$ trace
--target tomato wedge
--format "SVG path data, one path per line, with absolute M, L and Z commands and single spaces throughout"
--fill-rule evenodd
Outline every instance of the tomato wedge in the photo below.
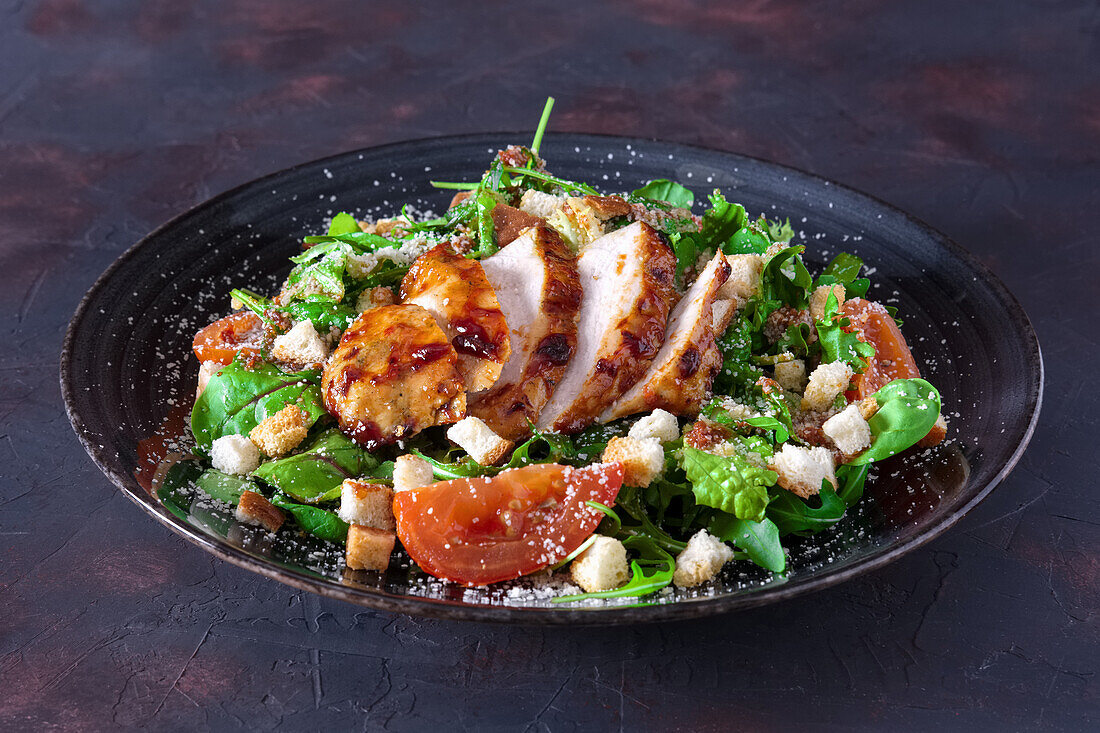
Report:
M 866 370 L 853 378 L 854 388 L 845 394 L 849 401 L 859 400 L 871 395 L 883 386 L 893 380 L 920 377 L 920 372 L 909 348 L 895 321 L 880 303 L 857 298 L 845 302 L 840 308 L 840 313 L 850 319 L 850 325 L 843 330 L 858 333 L 861 340 L 869 343 L 875 347 L 876 353 Z
M 425 487 L 396 493 L 394 503 L 398 536 L 409 555 L 423 570 L 436 577 L 472 586 L 482 585 L 523 576 L 562 560 L 592 534 L 604 515 L 584 504 L 590 499 L 611 507 L 625 477 L 622 465 L 616 462 L 577 468 L 555 464 L 542 464 L 507 470 L 494 477 L 465 478 L 435 483 Z
M 199 361 L 212 361 L 225 365 L 231 364 L 238 352 L 248 355 L 258 355 L 263 324 L 259 317 L 249 311 L 240 311 L 218 320 L 201 329 L 196 335 L 193 341 L 193 350 Z

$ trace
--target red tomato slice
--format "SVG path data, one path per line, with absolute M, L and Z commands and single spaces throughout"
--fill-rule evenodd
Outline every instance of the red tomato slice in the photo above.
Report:
M 894 379 L 904 379 L 920 377 L 920 372 L 908 346 L 896 323 L 883 306 L 879 303 L 857 298 L 845 302 L 840 308 L 840 313 L 850 319 L 850 325 L 843 330 L 858 333 L 860 339 L 873 345 L 877 351 L 865 371 L 853 377 L 854 388 L 846 393 L 847 400 L 854 401 L 869 396 Z
M 238 352 L 248 355 L 258 355 L 262 330 L 262 321 L 250 311 L 240 311 L 212 323 L 198 332 L 193 341 L 193 350 L 199 361 L 212 361 L 225 365 L 231 364 Z
M 591 499 L 611 507 L 625 477 L 622 465 L 618 462 L 577 468 L 555 464 L 542 464 L 504 471 L 496 476 L 450 480 L 395 494 L 394 505 L 398 536 L 409 555 L 423 570 L 436 577 L 472 586 L 484 585 L 525 575 L 562 560 L 592 534 L 604 515 L 583 503 Z

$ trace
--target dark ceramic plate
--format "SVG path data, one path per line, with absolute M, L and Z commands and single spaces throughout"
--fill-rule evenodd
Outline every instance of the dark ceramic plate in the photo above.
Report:
M 406 563 L 397 563 L 384 575 L 340 572 L 337 551 L 322 544 L 274 542 L 235 523 L 224 510 L 181 489 L 195 468 L 184 461 L 167 471 L 165 459 L 187 449 L 176 442 L 192 399 L 197 365 L 188 347 L 194 330 L 227 311 L 229 287 L 244 286 L 270 293 L 287 273 L 302 236 L 320 231 L 330 215 L 341 210 L 385 216 L 406 200 L 440 212 L 450 195 L 431 188 L 427 180 L 475 180 L 495 150 L 527 135 L 493 134 L 407 142 L 340 155 L 273 174 L 218 196 L 166 224 L 125 253 L 91 288 L 71 321 L 62 356 L 61 382 L 72 425 L 94 461 L 128 496 L 153 517 L 215 555 L 295 587 L 385 610 L 460 619 L 559 624 L 617 622 L 692 617 L 763 604 L 826 587 L 886 564 L 943 532 L 987 495 L 1017 462 L 1033 431 L 1041 400 L 1044 369 L 1036 336 L 1019 304 L 996 278 L 964 250 L 913 218 L 868 196 L 802 172 L 742 156 L 681 145 L 603 136 L 550 135 L 542 149 L 556 175 L 593 182 L 609 191 L 631 190 L 654 178 L 672 178 L 695 188 L 698 198 L 717 187 L 751 211 L 790 219 L 808 247 L 807 260 L 820 264 L 841 249 L 860 255 L 872 269 L 872 297 L 898 306 L 910 344 L 926 375 L 941 391 L 952 438 L 943 446 L 881 465 L 859 507 L 832 530 L 792 544 L 788 577 L 774 578 L 742 562 L 728 566 L 715 587 L 705 592 L 672 591 L 645 605 L 562 606 L 521 588 L 465 589 L 428 579 Z

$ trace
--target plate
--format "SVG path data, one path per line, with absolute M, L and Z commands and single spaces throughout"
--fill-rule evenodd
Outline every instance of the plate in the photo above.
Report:
M 746 563 L 731 564 L 712 588 L 689 591 L 676 589 L 647 600 L 613 599 L 585 605 L 554 604 L 541 587 L 468 589 L 434 580 L 405 563 L 395 563 L 387 573 L 340 572 L 338 550 L 308 541 L 272 543 L 267 535 L 236 524 L 223 508 L 170 489 L 188 478 L 184 432 L 198 365 L 189 349 L 193 332 L 229 309 L 228 290 L 235 285 L 273 292 L 289 270 L 287 258 L 299 250 L 301 237 L 322 230 L 329 216 L 344 209 L 365 216 L 387 216 L 406 200 L 423 210 L 443 211 L 451 194 L 431 188 L 427 180 L 477 180 L 494 151 L 528 135 L 503 133 L 418 140 L 361 150 L 297 166 L 230 190 L 170 221 L 128 250 L 100 277 L 81 302 L 69 326 L 62 355 L 61 384 L 71 424 L 93 460 L 124 493 L 153 518 L 212 554 L 288 585 L 386 611 L 468 620 L 559 624 L 632 622 L 701 616 L 778 601 L 827 587 L 885 565 L 943 532 L 983 499 L 1015 465 L 1033 432 L 1042 398 L 1043 368 L 1038 341 L 1025 313 L 1000 281 L 965 250 L 914 218 L 872 197 L 806 173 L 761 160 L 691 146 L 609 136 L 549 134 L 541 147 L 553 173 L 613 191 L 631 190 L 654 178 L 671 178 L 694 189 L 698 200 L 715 187 L 753 212 L 789 219 L 807 247 L 807 262 L 818 266 L 841 249 L 861 256 L 871 269 L 872 297 L 898 307 L 910 345 L 926 377 L 941 390 L 950 439 L 941 447 L 880 463 L 862 502 L 831 531 L 792 542 L 787 577 L 774 577 Z

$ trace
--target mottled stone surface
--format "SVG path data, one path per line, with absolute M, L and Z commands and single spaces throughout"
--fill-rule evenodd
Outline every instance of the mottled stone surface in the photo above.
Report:
M 487 730 L 660 729 L 927 729 L 1083 728 L 1100 718 L 1096 674 L 1100 650 L 1100 512 L 1096 506 L 1097 356 L 1096 308 L 1100 195 L 1100 17 L 1094 3 L 825 2 L 504 4 L 399 3 L 11 0 L 0 5 L 0 685 L 0 728 L 313 729 Z M 58 353 L 66 324 L 82 293 L 119 253 L 158 224 L 223 189 L 300 161 L 368 145 L 447 133 L 531 128 L 546 94 L 558 96 L 554 129 L 650 136 L 729 149 L 801 167 L 878 195 L 927 221 L 978 254 L 1019 297 L 1038 329 L 1048 368 L 1046 403 L 1032 446 L 1008 481 L 950 533 L 880 572 L 795 602 L 697 622 L 628 628 L 552 630 L 447 623 L 389 616 L 300 593 L 210 558 L 142 515 L 94 468 L 69 428 L 57 383 Z

